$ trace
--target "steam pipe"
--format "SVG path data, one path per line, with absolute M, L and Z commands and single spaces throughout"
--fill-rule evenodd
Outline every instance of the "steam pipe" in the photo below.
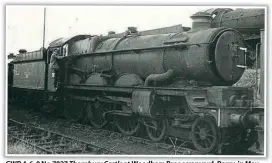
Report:
M 152 74 L 147 77 L 145 81 L 144 86 L 149 86 L 151 82 L 152 83 L 153 81 L 153 83 L 156 82 L 154 83 L 158 82 L 162 82 L 168 80 L 172 78 L 174 74 L 174 71 L 171 69 L 170 68 L 167 72 L 160 74 Z

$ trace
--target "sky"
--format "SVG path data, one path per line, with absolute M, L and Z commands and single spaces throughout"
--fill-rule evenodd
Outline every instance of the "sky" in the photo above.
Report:
M 207 8 L 208 7 L 168 6 L 169 7 L 161 6 L 92 6 L 63 6 L 65 7 L 57 6 L 46 6 L 46 18 L 45 47 L 47 47 L 52 41 L 61 37 L 67 37 L 79 34 L 90 34 L 95 35 L 106 34 L 110 31 L 114 31 L 117 33 L 124 32 L 129 26 L 133 26 L 137 27 L 139 31 L 163 27 L 180 24 L 191 27 L 191 21 L 190 16 L 196 12 Z M 37 50 L 42 47 L 43 39 L 43 19 L 44 7 L 40 6 L 6 6 L 6 49 L 7 53 L 13 53 L 17 54 L 19 49 L 25 49 L 28 51 L 32 51 Z

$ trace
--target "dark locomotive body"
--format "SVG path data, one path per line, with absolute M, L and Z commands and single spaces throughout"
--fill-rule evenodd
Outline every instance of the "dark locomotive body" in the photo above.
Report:
M 9 101 L 18 101 L 23 104 L 26 104 L 31 102 L 33 104 L 38 104 L 39 106 L 43 105 L 44 101 L 43 99 L 44 97 L 44 93 L 45 87 L 44 89 L 45 74 L 46 70 L 45 69 L 45 65 L 46 65 L 44 60 L 45 56 L 45 52 L 42 50 L 40 50 L 32 52 L 26 52 L 25 50 L 21 50 L 19 55 L 10 62 L 8 66 L 9 74 L 13 76 L 11 78 L 9 75 L 9 81 L 8 79 L 9 87 Z
M 224 153 L 232 150 L 245 151 L 257 141 L 258 136 L 255 130 L 256 126 L 260 125 L 260 117 L 264 110 L 254 106 L 253 89 L 232 87 L 241 77 L 247 65 L 247 44 L 239 31 L 229 28 L 211 28 L 212 18 L 210 12 L 200 12 L 192 16 L 193 22 L 192 29 L 183 28 L 154 30 L 146 32 L 139 32 L 133 28 L 129 28 L 124 34 L 115 34 L 104 36 L 79 35 L 68 39 L 59 39 L 51 43 L 47 51 L 40 51 L 37 58 L 33 57 L 34 52 L 20 56 L 24 59 L 16 58 L 13 62 L 14 76 L 12 88 L 12 92 L 18 96 L 18 89 L 31 90 L 41 90 L 39 96 L 44 95 L 43 102 L 48 101 L 43 109 L 56 107 L 55 113 L 62 114 L 64 109 L 65 116 L 91 123 L 94 127 L 101 128 L 113 122 L 120 132 L 129 135 L 138 135 L 145 128 L 147 135 L 154 141 L 163 141 L 166 137 L 184 140 L 203 153 L 213 152 Z M 54 49 L 58 49 L 65 58 L 60 61 L 60 72 L 63 76 L 57 89 L 58 95 L 53 85 L 52 70 L 48 67 L 50 55 Z

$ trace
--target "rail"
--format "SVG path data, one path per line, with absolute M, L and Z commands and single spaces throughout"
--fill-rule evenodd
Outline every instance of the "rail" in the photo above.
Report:
M 80 140 L 58 133 L 51 131 L 46 130 L 29 124 L 25 124 L 9 118 L 8 123 L 8 138 L 11 139 L 22 142 L 23 143 L 31 146 L 35 149 L 37 149 L 47 154 L 124 154 L 123 152 L 111 150 L 91 143 Z

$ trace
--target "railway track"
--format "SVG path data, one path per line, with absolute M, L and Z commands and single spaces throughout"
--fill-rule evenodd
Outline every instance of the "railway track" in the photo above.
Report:
M 104 129 L 100 129 L 94 128 L 90 126 L 84 125 L 82 124 L 72 123 L 71 127 L 76 128 L 82 128 L 82 126 L 85 131 L 91 131 L 91 134 L 95 135 L 97 137 L 107 136 L 112 137 L 122 138 L 123 141 L 128 142 L 131 144 L 140 144 L 144 146 L 146 147 L 144 148 L 151 148 L 149 149 L 155 148 L 156 150 L 160 149 L 163 150 L 172 151 L 172 154 L 179 155 L 197 155 L 201 154 L 200 152 L 186 147 L 185 146 L 188 142 L 185 141 L 181 142 L 174 138 L 169 137 L 169 143 L 159 142 L 154 142 L 148 139 L 140 137 L 132 136 L 128 136 L 121 133 L 108 130 Z
M 77 139 L 58 133 L 51 131 L 46 130 L 29 124 L 25 124 L 9 118 L 8 123 L 8 138 L 11 139 L 24 143 L 31 146 L 35 149 L 37 149 L 45 153 L 50 154 L 125 154 L 125 153 L 118 151 L 116 151 L 99 146 L 94 144 Z
M 168 142 L 154 142 L 144 137 L 127 136 L 119 132 L 116 132 L 110 129 L 98 129 L 88 125 L 69 121 L 69 120 L 49 117 L 45 117 L 36 112 L 28 111 L 24 109 L 13 109 L 9 109 L 8 132 L 8 138 L 13 140 L 20 141 L 44 152 L 50 154 L 104 154 L 147 155 L 202 155 L 204 154 L 191 148 L 190 147 L 190 142 L 181 142 L 174 138 L 168 138 Z M 237 155 L 261 155 L 253 150 L 249 150 L 244 153 L 240 153 Z
M 137 155 L 139 154 L 144 155 L 156 155 L 160 154 L 167 155 L 202 155 L 204 154 L 191 148 L 190 147 L 190 142 L 181 142 L 174 138 L 168 138 L 168 141 L 164 142 L 154 142 L 146 138 L 142 137 L 128 136 L 110 129 L 98 129 L 91 126 L 79 123 L 71 122 L 68 120 L 55 118 L 51 119 L 45 118 L 41 115 L 36 113 L 23 110 L 12 110 L 18 113 L 16 115 L 11 112 L 10 117 L 8 131 L 9 136 L 17 140 L 22 141 L 47 153 L 72 154 L 76 153 L 89 154 L 114 154 Z M 38 148 L 36 143 L 43 137 L 46 137 L 46 132 L 51 133 L 51 137 L 48 138 L 47 142 L 53 142 L 54 135 L 60 135 L 57 136 L 59 140 L 64 139 L 68 139 L 67 145 L 71 146 L 75 144 L 82 144 L 77 149 L 78 151 L 72 149 L 70 150 L 62 151 L 59 149 L 55 152 L 57 150 Z M 31 128 L 35 128 L 45 133 L 38 136 L 33 132 L 28 132 L 27 127 Z M 25 134 L 17 135 L 14 129 L 14 123 L 22 129 Z M 238 155 L 261 155 L 258 153 L 250 150 Z M 62 144 L 55 141 L 56 145 L 52 144 L 54 148 Z M 34 139 L 32 143 L 30 138 Z M 23 138 L 28 138 L 28 140 L 22 139 Z
M 21 109 L 17 114 L 11 113 L 8 126 L 8 137 L 21 141 L 48 153 L 71 154 L 69 153 L 98 154 L 148 154 L 154 155 L 154 154 L 177 155 L 202 155 L 200 152 L 186 147 L 186 142 L 180 143 L 179 144 L 175 138 L 170 138 L 168 143 L 160 142 L 156 143 L 148 139 L 140 137 L 128 136 L 121 133 L 103 129 L 97 129 L 91 126 L 77 123 L 73 123 L 63 119 L 59 119 L 43 121 L 44 118 L 34 113 L 25 113 Z M 49 149 L 52 147 L 64 146 L 60 140 L 66 139 L 67 145 L 72 144 L 80 144 L 80 146 L 73 151 L 73 149 L 69 150 L 62 150 Z M 54 142 L 56 145 L 53 144 L 47 148 L 39 148 L 40 144 L 43 145 L 46 143 L 50 144 L 50 142 Z M 42 138 L 46 137 L 50 133 L 48 139 L 41 142 Z M 68 149 L 64 147 L 61 149 Z M 88 150 L 85 150 L 86 146 Z

